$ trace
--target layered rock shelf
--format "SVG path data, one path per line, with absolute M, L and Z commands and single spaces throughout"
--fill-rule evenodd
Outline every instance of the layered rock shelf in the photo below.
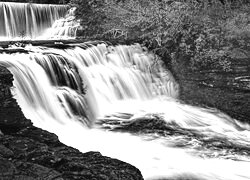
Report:
M 216 108 L 226 113 L 232 117 L 239 120 L 243 122 L 249 122 L 250 120 L 250 79 L 250 55 L 245 57 L 240 57 L 234 58 L 231 62 L 231 70 L 227 72 L 221 70 L 215 69 L 194 72 L 190 72 L 187 67 L 183 64 L 179 63 L 180 67 L 182 67 L 180 72 L 180 68 L 175 71 L 175 75 L 177 78 L 180 85 L 181 89 L 180 99 L 187 103 L 195 105 Z

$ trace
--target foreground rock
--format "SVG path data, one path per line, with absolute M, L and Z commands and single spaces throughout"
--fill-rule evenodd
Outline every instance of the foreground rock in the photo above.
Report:
M 12 97 L 10 91 L 13 79 L 9 71 L 2 67 L 0 67 L 0 180 L 32 180 L 36 179 L 57 180 L 69 179 L 72 180 L 76 179 L 87 180 L 139 180 L 143 179 L 139 170 L 131 165 L 118 160 L 103 156 L 98 152 L 92 152 L 82 153 L 76 149 L 67 146 L 61 143 L 56 135 L 33 126 L 31 121 L 25 118 L 16 102 Z

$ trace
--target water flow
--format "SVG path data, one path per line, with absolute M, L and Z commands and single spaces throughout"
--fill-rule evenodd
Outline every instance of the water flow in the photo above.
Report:
M 76 37 L 77 33 L 77 31 L 80 27 L 80 21 L 75 19 L 75 8 L 70 8 L 65 16 L 65 17 L 59 19 L 55 21 L 51 27 L 45 31 L 45 33 L 39 38 L 44 39 L 71 39 Z
M 65 16 L 67 10 L 67 6 L 61 5 L 50 5 L 42 4 L 20 3 L 4 2 L 0 2 L 0 25 L 1 23 L 0 32 L 0 40 L 23 39 L 28 39 L 32 38 L 33 39 L 42 35 L 47 28 L 51 27 L 54 22 L 60 18 Z
M 8 68 L 14 74 L 14 85 L 13 92 L 26 117 L 32 119 L 33 123 L 37 126 L 56 133 L 62 142 L 77 148 L 83 152 L 92 150 L 99 151 L 104 155 L 116 158 L 132 164 L 139 168 L 146 179 L 153 179 L 159 177 L 163 177 L 175 179 L 181 178 L 216 179 L 233 180 L 250 179 L 250 174 L 248 170 L 250 163 L 249 153 L 250 137 L 249 128 L 215 109 L 204 109 L 183 104 L 177 100 L 179 88 L 170 72 L 166 70 L 160 60 L 155 55 L 138 45 L 126 46 L 107 46 L 106 44 L 92 45 L 81 44 L 64 50 L 59 49 L 36 47 L 25 47 L 29 54 L 0 54 L 0 64 Z M 129 134 L 129 129 L 123 128 L 134 123 L 141 123 L 140 130 L 133 135 Z M 110 126 L 110 130 L 115 130 L 116 122 L 120 122 L 118 127 L 126 129 L 127 133 L 107 131 L 102 130 L 102 126 Z M 154 127 L 154 123 L 159 120 L 162 122 L 160 127 L 161 133 Z M 149 119 L 149 121 L 140 121 L 143 119 Z M 85 127 L 91 126 L 92 130 Z

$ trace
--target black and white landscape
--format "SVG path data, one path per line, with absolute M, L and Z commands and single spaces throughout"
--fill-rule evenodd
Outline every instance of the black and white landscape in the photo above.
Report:
M 85 1 L 71 0 L 70 2 L 60 1 L 61 4 L 45 4 L 46 2 L 0 2 L 0 179 L 107 179 L 160 179 L 245 180 L 250 179 L 250 150 L 249 101 L 250 45 L 249 3 L 244 1 L 240 3 L 219 1 L 130 1 Z

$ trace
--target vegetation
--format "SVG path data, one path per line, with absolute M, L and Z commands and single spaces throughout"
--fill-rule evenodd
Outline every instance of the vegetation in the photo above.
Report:
M 195 0 L 176 1 L 170 0 L 111 0 L 107 1 L 101 0 L 71 0 L 70 5 L 77 7 L 76 15 L 81 21 L 83 28 L 79 35 L 89 38 L 114 40 L 135 41 L 143 43 L 158 54 L 162 56 L 167 64 L 172 64 L 181 59 L 183 64 L 187 65 L 189 71 L 195 71 L 207 69 L 219 69 L 227 72 L 231 70 L 231 60 L 233 56 L 232 52 L 236 49 L 243 53 L 247 53 L 250 45 L 250 18 L 249 14 L 250 7 L 248 1 L 208 0 L 201 1 Z

